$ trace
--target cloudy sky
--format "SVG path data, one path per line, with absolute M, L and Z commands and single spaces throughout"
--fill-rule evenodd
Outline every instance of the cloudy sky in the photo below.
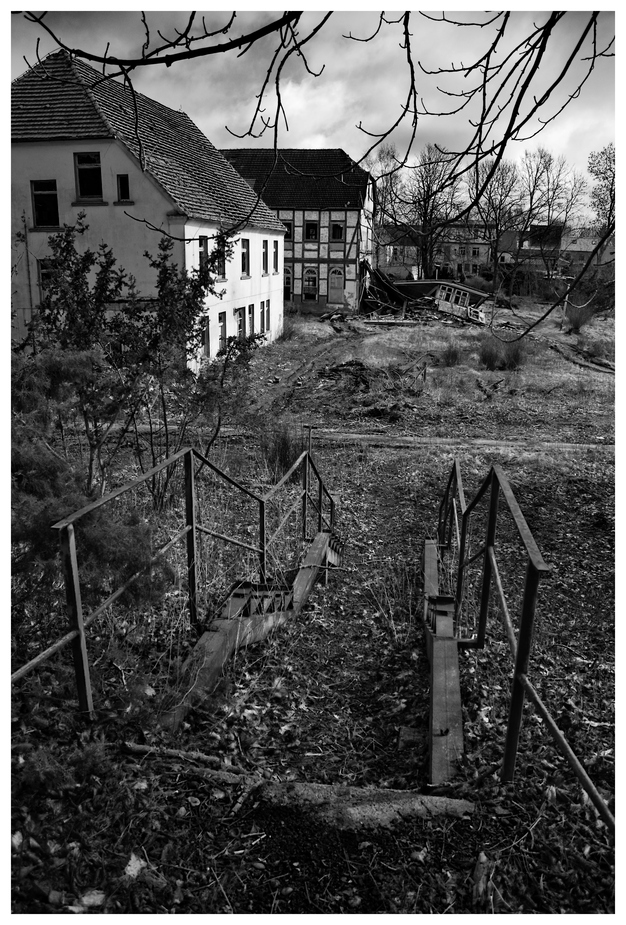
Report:
M 294 57 L 284 71 L 280 87 L 288 125 L 280 124 L 280 147 L 341 147 L 358 160 L 373 142 L 358 126 L 373 134 L 386 131 L 401 114 L 410 83 L 400 24 L 384 24 L 371 42 L 354 41 L 375 34 L 379 21 L 379 12 L 336 12 L 306 47 L 306 63 Z M 175 109 L 184 109 L 217 147 L 271 146 L 273 139 L 269 133 L 258 139 L 238 136 L 247 132 L 276 40 L 268 37 L 242 55 L 234 53 L 138 70 L 133 79 L 137 90 Z M 493 27 L 434 22 L 415 11 L 410 25 L 419 104 L 430 114 L 419 115 L 414 152 L 433 142 L 454 151 L 464 147 L 472 112 L 444 116 L 437 114 L 457 107 L 460 93 L 475 85 L 473 76 L 427 73 L 454 66 L 468 67 L 487 50 L 493 38 Z M 506 154 L 512 159 L 540 144 L 581 172 L 585 172 L 589 154 L 615 140 L 614 58 L 600 59 L 578 97 L 537 137 L 511 145 Z M 146 35 L 137 12 L 49 12 L 47 22 L 69 45 L 102 54 L 110 42 L 110 53 L 121 57 L 139 54 Z M 571 10 L 555 32 L 532 91 L 539 96 L 549 86 L 574 45 L 589 14 Z M 12 15 L 12 79 L 27 69 L 24 59 L 36 62 L 36 40 L 40 38 L 40 55 L 56 49 L 55 43 L 38 27 Z M 159 43 L 158 32 L 167 37 L 186 23 L 189 14 L 157 11 L 147 14 L 151 40 Z M 514 12 L 508 31 L 510 48 L 547 17 L 545 10 Z M 238 11 L 231 35 L 242 35 L 280 15 L 278 11 Z M 575 90 L 584 65 L 580 62 L 564 87 L 550 96 L 542 117 L 550 117 Z M 614 12 L 602 11 L 598 46 L 605 46 L 614 32 Z M 493 14 L 445 11 L 448 19 L 485 23 Z M 325 13 L 308 9 L 300 26 L 301 36 L 320 23 Z M 406 119 L 392 137 L 399 151 L 408 140 L 410 119 Z M 222 28 L 228 23 L 228 13 L 202 13 L 211 28 Z M 266 116 L 273 118 L 275 99 L 271 92 L 266 103 Z M 385 13 L 389 20 L 399 19 L 400 13 Z M 578 57 L 586 57 L 591 49 L 587 44 Z M 431 12 L 428 17 L 441 17 L 441 13 Z

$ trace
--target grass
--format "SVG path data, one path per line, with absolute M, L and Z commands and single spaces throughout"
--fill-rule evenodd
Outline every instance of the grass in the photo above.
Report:
M 226 670 L 222 691 L 192 713 L 177 737 L 170 737 L 153 722 L 161 684 L 176 687 L 181 662 L 193 641 L 185 605 L 185 544 L 173 548 L 171 565 L 176 577 L 161 607 L 121 609 L 87 631 L 98 701 L 98 721 L 88 728 L 74 712 L 71 659 L 63 652 L 15 690 L 12 731 L 14 912 L 47 913 L 82 907 L 91 890 L 101 890 L 104 913 L 253 914 L 611 913 L 613 905 L 611 840 L 530 708 L 525 715 L 515 784 L 507 787 L 499 779 L 512 666 L 493 594 L 486 649 L 461 659 L 466 749 L 458 778 L 444 793 L 473 800 L 477 807 L 471 820 L 431 819 L 360 837 L 318 827 L 296 810 L 266 811 L 261 799 L 246 797 L 247 780 L 295 780 L 419 790 L 427 784 L 428 673 L 421 632 L 420 544 L 436 528 L 437 508 L 453 459 L 453 449 L 424 447 L 414 451 L 324 443 L 314 437 L 313 457 L 338 505 L 338 532 L 347 542 L 344 560 L 327 587 L 318 585 L 303 615 L 260 645 L 240 651 Z M 536 437 L 610 438 L 611 378 L 586 376 L 533 340 L 521 369 L 490 371 L 479 368 L 480 332 L 460 328 L 456 344 L 465 362 L 432 370 L 417 389 L 410 376 L 389 377 L 384 366 L 368 372 L 371 391 L 415 404 L 421 434 L 516 434 L 523 438 L 512 449 L 457 449 L 468 500 L 494 461 L 502 465 L 553 575 L 542 585 L 530 676 L 606 798 L 614 793 L 612 588 L 613 472 L 611 456 L 599 449 L 556 453 L 533 445 Z M 198 479 L 198 517 L 201 524 L 255 545 L 258 509 L 204 471 Z M 256 555 L 203 535 L 198 539 L 202 614 L 215 612 L 227 583 L 256 570 Z M 214 446 L 216 463 L 255 492 L 265 494 L 276 473 L 264 450 L 231 438 Z M 523 576 L 518 539 L 503 515 L 497 533 L 497 558 L 511 612 L 517 620 Z M 451 337 L 443 327 L 407 335 L 395 364 L 444 350 Z M 206 753 L 206 762 L 147 755 L 140 760 L 119 750 L 125 740 Z M 277 572 L 302 550 L 295 516 L 269 559 Z M 481 575 L 480 556 L 471 567 L 463 617 L 466 633 L 474 632 Z M 340 413 L 345 380 L 315 381 L 312 401 L 333 398 Z M 269 529 L 278 524 L 300 489 L 291 484 L 268 515 Z M 473 894 L 473 875 L 481 852 L 490 872 L 480 901 Z M 309 413 L 294 401 L 287 443 L 298 441 L 297 422 Z M 147 864 L 134 879 L 123 873 L 134 854 Z M 169 509 L 164 535 L 180 527 L 181 510 Z M 484 504 L 469 542 L 472 554 L 479 546 Z M 499 385 L 487 402 L 475 383 Z M 413 746 L 400 748 L 400 730 L 411 730 Z M 453 588 L 454 565 L 446 573 Z

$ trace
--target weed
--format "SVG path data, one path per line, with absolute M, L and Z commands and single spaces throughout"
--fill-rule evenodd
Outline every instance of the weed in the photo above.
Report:
M 526 358 L 523 345 L 518 340 L 505 344 L 503 350 L 503 355 L 500 368 L 508 370 L 517 370 L 523 366 Z
M 292 340 L 295 338 L 297 331 L 297 326 L 292 316 L 284 314 L 283 319 L 283 329 L 280 335 L 276 338 L 276 342 L 287 342 Z
M 479 348 L 479 357 L 481 362 L 488 370 L 493 371 L 500 368 L 501 358 L 501 349 L 499 345 L 493 337 L 485 337 L 482 341 Z
M 455 342 L 449 341 L 444 348 L 441 355 L 442 364 L 446 367 L 455 366 L 459 364 L 461 357 L 461 351 Z
M 569 304 L 567 307 L 566 317 L 570 328 L 570 332 L 578 334 L 583 326 L 587 324 L 593 317 L 594 311 L 588 307 Z
M 277 428 L 263 431 L 260 444 L 263 457 L 275 481 L 279 480 L 295 462 L 304 450 L 304 439 L 302 433 L 297 433 L 286 425 L 282 425 Z M 298 472 L 293 477 L 298 478 Z

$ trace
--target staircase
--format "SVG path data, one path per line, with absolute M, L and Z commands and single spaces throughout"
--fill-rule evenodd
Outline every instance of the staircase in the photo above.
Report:
M 454 597 L 439 594 L 438 561 L 438 548 L 435 540 L 425 540 L 423 563 L 424 587 L 424 628 L 427 653 L 430 665 L 429 780 L 432 785 L 440 785 L 455 776 L 457 762 L 463 751 L 463 734 L 458 652 L 458 641 L 454 634 Z

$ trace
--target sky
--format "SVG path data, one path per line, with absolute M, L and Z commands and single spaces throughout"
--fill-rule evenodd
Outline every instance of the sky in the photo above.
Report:
M 372 42 L 355 41 L 375 34 L 379 21 L 378 10 L 357 12 L 335 12 L 314 39 L 306 44 L 306 60 L 292 58 L 282 74 L 281 93 L 287 124 L 281 122 L 278 147 L 343 148 L 354 160 L 361 158 L 375 139 L 370 133 L 384 133 L 400 115 L 410 84 L 400 25 L 384 24 Z M 242 55 L 233 53 L 137 70 L 132 79 L 137 90 L 170 107 L 184 110 L 217 148 L 271 147 L 274 136 L 268 131 L 259 138 L 241 136 L 248 130 L 276 40 L 265 39 Z M 444 116 L 436 113 L 455 108 L 461 99 L 457 94 L 472 87 L 472 76 L 429 73 L 453 65 L 467 67 L 488 49 L 493 33 L 493 27 L 463 26 L 432 20 L 416 12 L 412 15 L 411 40 L 420 106 L 428 112 L 418 117 L 414 154 L 431 142 L 455 151 L 465 146 L 473 111 Z M 505 156 L 514 160 L 541 145 L 583 174 L 590 154 L 615 141 L 615 58 L 600 59 L 578 97 L 536 137 L 509 145 Z M 98 10 L 86 12 L 49 12 L 48 22 L 68 44 L 102 54 L 108 41 L 110 53 L 120 56 L 139 54 L 145 35 L 139 13 Z M 55 43 L 38 27 L 17 14 L 11 17 L 12 33 L 11 79 L 36 61 L 36 41 L 40 38 L 40 56 L 56 49 Z M 539 95 L 549 86 L 589 13 L 571 10 L 552 39 L 533 90 Z M 157 31 L 167 36 L 186 22 L 188 14 L 155 10 L 147 14 L 152 41 L 159 42 Z M 509 33 L 516 42 L 548 14 L 535 8 L 513 12 Z M 237 11 L 234 34 L 240 35 L 280 15 L 279 11 Z M 562 91 L 550 94 L 544 116 L 552 115 L 578 83 L 575 75 Z M 464 10 L 444 13 L 450 19 L 485 23 L 492 14 Z M 614 34 L 614 12 L 601 12 L 600 47 Z M 322 21 L 324 13 L 309 7 L 299 30 L 302 34 Z M 409 118 L 391 136 L 399 152 L 409 143 Z M 227 25 L 228 13 L 202 13 L 214 29 Z M 264 114 L 271 119 L 276 99 L 270 92 Z M 387 13 L 388 20 L 398 19 L 399 13 Z M 441 12 L 431 12 L 428 17 L 441 17 Z M 577 64 L 576 75 L 582 72 L 582 64 Z

